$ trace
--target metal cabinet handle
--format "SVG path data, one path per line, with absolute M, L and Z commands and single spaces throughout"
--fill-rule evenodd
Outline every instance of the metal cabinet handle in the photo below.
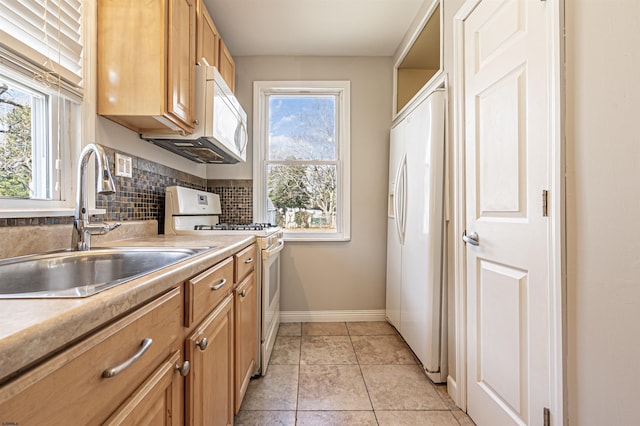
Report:
M 470 233 L 468 236 L 465 229 L 462 236 L 462 240 L 466 243 L 470 244 L 474 246 L 479 246 L 479 237 L 477 233 L 475 232 Z
M 119 374 L 125 370 L 142 357 L 146 351 L 150 348 L 153 342 L 151 338 L 146 338 L 142 341 L 140 350 L 130 358 L 122 363 L 114 367 L 104 370 L 102 374 L 102 378 L 110 378 L 115 376 Z
M 244 261 L 245 264 L 249 264 L 253 262 L 254 260 L 253 258 L 249 258 Z
M 240 292 L 240 296 L 244 298 L 245 297 L 247 292 L 246 293 L 246 289 L 245 289 Z
M 212 286 L 211 285 L 211 289 L 215 291 L 221 288 L 227 283 L 227 279 L 225 278 L 223 278 L 219 284 Z
M 176 364 L 174 367 L 174 371 L 175 371 L 179 372 L 182 377 L 186 377 L 190 370 L 190 362 L 185 360 L 182 365 Z
M 205 351 L 208 346 L 208 340 L 207 338 L 203 338 L 200 340 L 195 342 L 195 345 L 199 347 L 201 351 Z

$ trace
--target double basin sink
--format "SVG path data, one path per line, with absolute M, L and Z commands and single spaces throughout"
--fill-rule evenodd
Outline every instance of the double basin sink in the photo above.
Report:
M 32 255 L 0 260 L 0 299 L 31 298 L 76 298 L 89 296 L 124 283 L 196 255 L 213 247 L 187 248 L 163 247 L 119 247 L 117 248 L 98 248 L 85 251 L 62 251 Z

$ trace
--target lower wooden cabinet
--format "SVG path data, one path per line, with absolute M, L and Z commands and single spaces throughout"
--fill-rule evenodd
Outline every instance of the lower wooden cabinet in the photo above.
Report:
M 238 413 L 255 367 L 257 346 L 257 297 L 256 274 L 254 270 L 243 282 L 239 284 L 235 291 L 235 382 L 234 391 L 235 401 L 234 414 Z
M 180 288 L 176 288 L 78 343 L 0 388 L 0 419 L 7 424 L 34 425 L 86 425 L 101 424 L 125 403 L 129 412 L 140 412 L 135 406 L 137 400 L 125 402 L 143 384 L 151 381 L 170 355 L 180 348 L 183 334 L 182 325 L 182 315 L 183 298 Z M 172 383 L 169 397 L 180 399 L 180 385 L 174 388 Z M 141 411 L 150 411 L 142 406 Z M 177 383 L 183 380 L 176 378 Z
M 101 329 L 11 381 L 0 386 L 0 419 L 7 424 L 158 425 L 232 425 L 248 387 L 256 363 L 258 314 L 256 273 L 254 263 L 256 245 L 251 245 L 196 275 L 178 286 Z
M 104 424 L 109 426 L 126 425 L 178 426 L 183 424 L 182 400 L 183 396 L 183 380 L 179 370 L 182 365 L 181 352 L 177 351 L 164 362 L 140 387 L 136 392 L 127 399 L 121 406 Z
M 234 329 L 233 294 L 229 294 L 202 322 L 185 341 L 186 358 L 191 364 L 191 371 L 186 377 L 186 425 L 233 425 L 234 339 Z

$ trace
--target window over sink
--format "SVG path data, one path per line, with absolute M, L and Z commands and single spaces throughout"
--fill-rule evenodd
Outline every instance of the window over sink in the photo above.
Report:
M 5 217 L 69 214 L 70 202 L 70 151 L 78 142 L 81 115 L 80 110 L 83 94 L 83 25 L 82 2 L 78 0 L 4 0 L 0 6 L 0 216 Z
M 273 223 L 283 228 L 287 239 L 306 240 L 350 240 L 350 198 L 349 189 L 350 83 L 346 81 L 279 81 L 275 82 L 254 82 L 254 216 L 257 221 Z

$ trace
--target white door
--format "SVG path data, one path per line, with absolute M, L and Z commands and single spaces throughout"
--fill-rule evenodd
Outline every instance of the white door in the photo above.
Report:
M 467 304 L 467 407 L 469 415 L 479 425 L 543 425 L 543 409 L 550 404 L 549 257 L 549 223 L 542 213 L 542 194 L 549 186 L 549 125 L 548 62 L 545 10 L 547 2 L 535 0 L 485 0 L 480 2 L 464 22 L 464 86 L 466 198 L 466 234 L 477 233 L 479 245 L 466 244 Z

